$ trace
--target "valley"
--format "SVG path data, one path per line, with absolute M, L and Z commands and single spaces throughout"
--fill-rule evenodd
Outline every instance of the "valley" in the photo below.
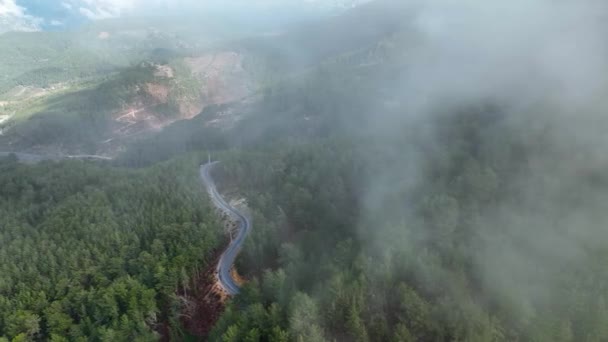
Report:
M 603 96 L 606 90 L 603 5 L 596 2 L 473 2 L 376 0 L 341 2 L 217 4 L 217 12 L 186 4 L 163 8 L 167 15 L 133 14 L 140 4 L 70 30 L 0 33 L 0 211 L 0 341 L 268 341 L 272 342 L 473 341 L 604 341 L 608 340 L 607 264 L 608 159 L 604 158 L 606 117 Z

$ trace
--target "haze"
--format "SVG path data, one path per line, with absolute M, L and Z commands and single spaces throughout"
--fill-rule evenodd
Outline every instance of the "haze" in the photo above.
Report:
M 70 0 L 59 4 L 30 0 L 0 0 L 0 179 L 0 341 L 603 341 L 608 340 L 607 270 L 608 148 L 605 94 L 608 90 L 607 5 L 600 1 L 517 0 L 511 1 L 442 0 L 416 1 L 118 1 Z

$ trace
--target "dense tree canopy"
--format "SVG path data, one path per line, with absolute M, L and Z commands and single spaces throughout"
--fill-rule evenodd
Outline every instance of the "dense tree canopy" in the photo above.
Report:
M 0 162 L 0 340 L 100 341 L 155 340 L 161 323 L 171 324 L 174 341 L 191 337 L 179 334 L 180 297 L 206 266 L 221 243 L 221 230 L 200 186 L 196 171 L 209 152 L 222 163 L 212 171 L 222 193 L 245 200 L 254 225 L 235 266 L 246 281 L 239 294 L 228 300 L 224 311 L 207 338 L 211 341 L 395 341 L 608 341 L 608 235 L 605 219 L 608 208 L 608 161 L 605 156 L 604 110 L 588 103 L 572 113 L 553 103 L 554 92 L 517 100 L 510 94 L 440 94 L 404 81 L 414 71 L 414 81 L 426 81 L 405 56 L 422 50 L 423 71 L 432 73 L 426 59 L 445 58 L 436 50 L 424 51 L 422 38 L 402 28 L 402 13 L 394 13 L 368 33 L 367 20 L 358 20 L 364 12 L 355 12 L 338 26 L 347 31 L 355 21 L 365 44 L 360 46 L 355 33 L 347 39 L 313 30 L 236 42 L 239 47 L 252 53 L 243 63 L 261 75 L 264 89 L 242 103 L 208 107 L 202 114 L 131 144 L 121 156 L 106 166 L 72 161 L 21 165 L 12 157 Z M 134 83 L 148 80 L 143 66 L 127 69 L 122 77 L 92 92 L 82 92 L 66 109 L 84 122 L 104 125 L 86 106 L 105 106 L 128 95 Z M 65 131 L 67 143 L 86 141 L 86 133 L 60 123 L 39 129 L 50 135 L 26 136 L 41 145 Z M 222 115 L 232 120 L 230 127 L 216 127 L 209 123 Z M 309 46 L 312 51 L 290 59 L 296 45 Z M 178 95 L 191 95 L 192 79 L 186 78 Z M 441 88 L 443 74 L 429 88 Z M 273 48 L 273 44 L 285 46 L 289 53 Z M 451 79 L 458 86 L 469 83 Z
M 210 340 L 247 340 L 259 333 L 270 341 L 280 341 L 286 336 L 295 341 L 416 341 L 420 340 L 499 341 L 522 340 L 601 341 L 607 338 L 607 310 L 604 290 L 608 280 L 601 266 L 606 260 L 607 245 L 589 236 L 569 237 L 586 246 L 575 256 L 566 256 L 542 238 L 558 241 L 576 224 L 579 234 L 601 228 L 601 222 L 590 219 L 605 209 L 606 204 L 592 203 L 596 193 L 586 188 L 606 182 L 605 176 L 593 173 L 578 179 L 578 184 L 589 197 L 573 194 L 554 194 L 569 177 L 538 166 L 552 159 L 553 148 L 543 150 L 540 146 L 551 146 L 546 135 L 517 126 L 517 135 L 508 117 L 495 108 L 483 106 L 465 109 L 448 117 L 438 117 L 432 124 L 438 135 L 431 145 L 416 128 L 403 128 L 397 140 L 382 138 L 329 139 L 309 144 L 290 144 L 224 156 L 221 172 L 228 190 L 232 182 L 246 193 L 257 225 L 239 262 L 253 279 L 218 323 Z M 415 161 L 424 172 L 413 177 L 408 164 Z M 512 253 L 516 250 L 527 258 L 522 265 Z M 525 246 L 520 243 L 525 237 L 539 237 Z M 569 271 L 556 263 L 565 261 Z M 582 222 L 579 215 L 591 218 Z
M 203 269 L 220 241 L 221 230 L 198 182 L 196 162 L 185 160 L 138 171 L 129 171 L 79 162 L 46 162 L 31 167 L 7 160 L 0 162 L 0 335 L 16 341 L 22 340 L 125 341 L 130 340 L 145 341 L 157 339 L 158 324 L 180 312 L 168 312 L 176 300 L 177 287 L 189 286 L 189 276 Z

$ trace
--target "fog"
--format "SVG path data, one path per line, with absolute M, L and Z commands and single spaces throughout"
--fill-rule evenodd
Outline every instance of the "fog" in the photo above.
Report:
M 108 255 L 107 282 L 83 286 L 102 289 L 115 280 L 114 259 L 125 259 L 123 274 L 131 281 L 141 271 L 141 289 L 150 289 L 150 307 L 138 311 L 127 305 L 100 303 L 101 309 L 74 314 L 83 305 L 79 294 L 66 299 L 64 327 L 57 333 L 68 333 L 93 312 L 99 322 L 124 322 L 120 309 L 151 334 L 169 318 L 170 324 L 211 340 L 258 340 L 271 333 L 278 340 L 322 341 L 427 340 L 551 340 L 557 336 L 603 340 L 608 336 L 606 292 L 608 185 L 608 99 L 608 4 L 598 0 L 433 0 L 319 1 L 69 0 L 62 7 L 79 18 L 51 29 L 58 32 L 2 34 L 6 62 L 0 98 L 0 153 L 7 157 L 5 215 L 27 234 L 45 230 L 44 215 L 61 215 L 50 223 L 58 233 L 71 226 L 76 233 L 92 215 L 81 209 L 82 202 L 109 218 L 93 224 L 98 235 L 115 239 L 99 250 Z M 235 238 L 220 230 L 210 206 L 199 213 L 207 194 L 201 189 L 199 167 L 210 159 L 221 161 L 212 173 L 221 195 L 253 218 L 248 237 Z M 239 256 L 221 267 L 241 272 L 230 294 L 241 293 L 226 301 L 215 260 L 236 250 L 223 247 L 228 240 L 238 245 Z M 35 13 L 18 7 L 19 2 L 0 0 L 0 25 L 5 4 L 13 4 L 9 15 L 34 21 L 28 29 L 41 29 L 46 6 Z M 46 298 L 41 306 L 22 299 L 25 321 L 42 322 L 41 340 L 47 331 Z M 1 297 L 0 336 L 4 325 L 12 327 L 9 338 L 22 333 L 18 324 L 7 324 L 16 316 L 8 296 Z M 9 267 L 18 276 L 28 263 L 27 254 L 3 253 Z M 35 171 L 22 183 L 13 150 Z M 189 230 L 206 233 L 165 248 L 163 244 L 177 242 L 166 230 L 182 238 Z M 52 208 L 62 205 L 53 192 L 71 194 L 65 212 Z M 95 191 L 103 200 L 80 201 L 80 192 Z M 73 174 L 81 173 L 82 189 L 70 189 Z M 3 287 L 30 290 L 7 277 Z M 208 245 L 208 250 L 186 247 L 198 239 Z M 181 252 L 190 252 L 188 268 L 180 264 Z M 41 182 L 51 189 L 46 196 L 36 195 Z M 117 236 L 123 227 L 130 237 L 122 242 Z M 90 294 L 92 308 L 104 295 Z M 47 293 L 59 293 L 48 280 Z M 40 257 L 41 276 L 48 268 Z M 66 273 L 60 285 L 75 277 Z M 36 253 L 39 243 L 26 250 Z M 90 246 L 79 248 L 89 256 Z
M 414 28 L 421 36 L 420 46 L 414 47 L 408 60 L 411 73 L 405 81 L 406 85 L 405 94 L 414 94 L 424 102 L 431 103 L 438 97 L 449 97 L 465 102 L 478 99 L 497 98 L 513 103 L 522 103 L 539 100 L 552 102 L 568 109 L 583 106 L 604 89 L 606 81 L 601 75 L 607 68 L 605 36 L 606 30 L 603 14 L 606 6 L 595 2 L 517 1 L 505 3 L 469 1 L 456 3 L 449 1 L 433 1 L 413 6 L 417 14 L 414 20 Z
M 605 126 L 608 122 L 605 116 L 608 67 L 606 4 L 599 1 L 449 1 L 407 1 L 412 18 L 410 32 L 402 42 L 407 48 L 403 59 L 406 69 L 394 96 L 400 100 L 403 109 L 386 117 L 373 113 L 381 142 L 387 136 L 404 134 L 393 127 L 409 127 L 432 152 L 452 147 L 435 125 L 438 117 L 454 115 L 491 104 L 502 118 L 500 124 L 480 139 L 478 148 L 483 151 L 486 144 L 496 145 L 504 131 L 531 151 L 510 178 L 500 178 L 497 186 L 508 191 L 504 200 L 492 201 L 470 221 L 460 224 L 474 230 L 474 250 L 469 250 L 474 266 L 473 270 L 482 284 L 481 296 L 489 295 L 511 299 L 516 320 L 524 321 L 537 314 L 530 304 L 547 305 L 567 295 L 558 279 L 565 273 L 589 267 L 590 253 L 608 238 L 608 231 L 605 227 L 608 193 L 589 182 L 589 175 L 603 173 L 608 165 Z M 385 215 L 387 203 L 397 184 L 407 184 L 406 189 L 413 192 L 423 181 L 428 187 L 429 177 L 424 171 L 435 157 L 422 154 L 415 148 L 403 145 L 401 161 L 387 168 L 381 168 L 368 185 L 365 201 L 370 218 Z M 360 233 L 365 238 L 374 237 L 368 247 L 376 251 L 415 251 L 417 241 L 441 241 L 438 231 L 417 230 L 416 214 L 399 214 L 395 217 L 406 217 L 405 230 L 393 226 L 400 221 L 388 213 L 388 224 L 374 225 L 363 221 Z M 432 255 L 410 255 L 423 267 L 434 260 Z M 432 279 L 437 282 L 446 282 L 443 272 L 436 272 Z M 482 169 L 477 180 L 480 184 L 488 179 Z M 447 283 L 459 284 L 459 278 L 451 278 Z M 447 221 L 461 220 L 457 213 Z M 410 212 L 411 208 L 403 205 L 402 212 Z M 491 161 L 493 151 L 486 152 Z

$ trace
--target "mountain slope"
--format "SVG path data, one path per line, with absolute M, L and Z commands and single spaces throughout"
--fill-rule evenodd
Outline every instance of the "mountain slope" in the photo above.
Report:
M 75 90 L 66 89 L 55 94 L 34 94 L 30 97 L 18 98 L 28 93 L 20 92 L 8 97 L 3 110 L 8 113 L 13 112 L 11 119 L 4 122 L 4 133 L 0 138 L 0 142 L 12 149 L 52 150 L 94 153 L 113 153 L 127 142 L 142 134 L 158 130 L 175 121 L 195 116 L 208 106 L 236 101 L 246 97 L 254 84 L 242 66 L 241 57 L 233 52 L 210 52 L 193 58 L 174 59 L 166 65 L 148 62 L 124 70 L 102 82 L 83 85 L 81 89 Z

